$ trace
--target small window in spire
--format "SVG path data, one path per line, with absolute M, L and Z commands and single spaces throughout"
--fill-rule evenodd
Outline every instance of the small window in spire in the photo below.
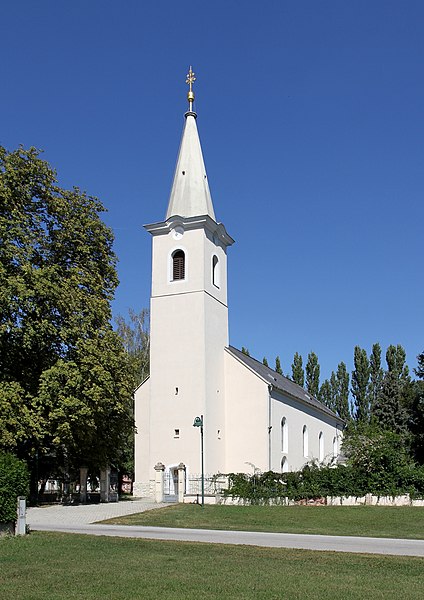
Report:
M 212 260 L 212 282 L 215 287 L 219 288 L 220 286 L 220 280 L 219 263 L 217 255 L 213 255 Z
M 182 250 L 178 250 L 173 253 L 172 258 L 172 277 L 173 281 L 178 280 L 185 280 L 185 255 Z

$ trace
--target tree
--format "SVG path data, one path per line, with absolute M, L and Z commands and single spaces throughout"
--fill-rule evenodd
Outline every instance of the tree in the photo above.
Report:
M 297 351 L 294 355 L 293 362 L 291 366 L 292 372 L 292 379 L 294 382 L 304 388 L 305 380 L 305 376 L 303 366 L 303 362 L 302 357 Z
M 278 355 L 275 360 L 275 371 L 281 375 L 283 375 L 282 367 L 281 366 L 280 358 Z
M 243 346 L 241 351 L 243 351 L 241 352 L 247 356 L 250 356 L 250 353 L 248 349 Z
M 379 401 L 382 389 L 383 375 L 383 370 L 381 366 L 381 348 L 379 343 L 375 343 L 372 348 L 369 360 L 370 374 L 370 378 L 368 386 L 368 401 L 370 409 L 370 413 L 373 417 L 375 408 Z
M 347 371 L 346 365 L 343 361 L 338 364 L 337 372 L 335 376 L 335 410 L 340 418 L 347 422 L 350 418 L 349 399 L 349 374 Z
M 133 309 L 129 309 L 129 322 L 127 322 L 123 316 L 119 315 L 114 319 L 117 326 L 116 330 L 122 342 L 126 354 L 128 358 L 133 390 L 149 376 L 149 360 L 150 344 L 149 321 L 149 310 L 143 307 L 138 314 Z
M 318 362 L 318 356 L 313 352 L 308 353 L 308 358 L 306 366 L 306 387 L 309 393 L 316 398 L 318 397 L 319 389 L 320 366 Z
M 381 394 L 376 401 L 373 412 L 374 417 L 381 428 L 393 431 L 397 433 L 406 433 L 407 425 L 407 407 L 410 402 L 410 396 L 413 391 L 411 387 L 411 381 L 408 367 L 406 364 L 406 354 L 404 348 L 400 345 L 390 345 L 387 350 L 386 354 L 387 370 L 383 378 Z
M 132 429 L 131 399 L 127 363 L 122 344 L 110 324 L 111 312 L 110 303 L 117 285 L 116 260 L 112 247 L 114 234 L 99 218 L 104 209 L 100 201 L 75 188 L 66 191 L 58 186 L 55 172 L 40 156 L 37 149 L 7 151 L 0 146 L 0 319 L 0 379 L 2 414 L 0 422 L 1 446 L 26 459 L 31 468 L 33 486 L 43 461 L 54 462 L 55 468 L 66 470 L 84 463 L 99 467 L 118 460 L 122 449 L 122 432 Z
M 145 307 L 137 314 L 133 309 L 129 309 L 129 321 L 120 315 L 115 319 L 117 327 L 117 332 L 122 342 L 127 358 L 130 374 L 131 388 L 133 392 L 146 378 L 149 374 L 150 360 L 149 362 L 150 355 L 149 311 Z M 129 475 L 133 480 L 134 468 L 134 445 L 135 441 L 132 429 L 127 429 L 127 442 L 124 446 L 119 463 L 119 474 L 120 480 L 119 489 L 121 489 L 123 475 Z
M 359 423 L 351 423 L 345 432 L 342 449 L 347 458 L 347 463 L 355 469 L 355 475 L 358 486 L 362 485 L 375 494 L 396 495 L 399 491 L 399 483 L 403 480 L 407 479 L 413 465 L 402 436 L 392 431 L 382 430 L 373 424 Z
M 408 427 L 412 435 L 411 446 L 412 453 L 416 461 L 420 464 L 424 465 L 424 381 L 421 380 L 413 382 L 413 387 L 414 393 L 410 408 Z
M 331 410 L 334 410 L 334 399 L 332 386 L 329 380 L 327 378 L 320 387 L 318 399 L 326 406 Z
M 355 404 L 355 410 L 354 414 L 355 418 L 358 422 L 365 423 L 369 421 L 369 405 L 367 391 L 370 372 L 368 359 L 366 351 L 358 346 L 355 346 L 354 353 L 354 370 L 352 373 L 351 386 Z
M 409 428 L 413 436 L 412 443 L 412 450 L 414 457 L 420 464 L 424 464 L 424 351 L 421 354 L 417 356 L 418 366 L 414 370 L 415 374 L 421 379 L 414 382 L 414 394 L 410 409 Z
M 418 366 L 414 371 L 417 376 L 421 379 L 424 379 L 424 350 L 422 353 L 417 356 Z
M 263 361 L 263 365 L 267 367 L 269 367 L 268 362 L 266 357 L 264 357 L 262 363 Z

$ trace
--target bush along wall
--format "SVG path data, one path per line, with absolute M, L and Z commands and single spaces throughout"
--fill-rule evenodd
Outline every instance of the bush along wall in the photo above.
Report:
M 251 504 L 263 504 L 279 501 L 283 502 L 287 499 L 295 501 L 315 499 L 329 496 L 336 497 L 350 496 L 359 497 L 369 494 L 380 496 L 396 496 L 408 493 L 413 498 L 424 498 L 424 466 L 404 466 L 394 471 L 370 471 L 354 466 L 320 467 L 312 464 L 304 466 L 301 471 L 285 473 L 269 472 L 251 475 L 240 473 L 229 473 L 229 488 L 224 492 L 225 496 L 237 497 Z
M 0 523 L 6 523 L 15 522 L 17 517 L 17 500 L 18 496 L 28 496 L 29 484 L 29 477 L 26 463 L 18 459 L 13 455 L 6 453 L 0 452 Z

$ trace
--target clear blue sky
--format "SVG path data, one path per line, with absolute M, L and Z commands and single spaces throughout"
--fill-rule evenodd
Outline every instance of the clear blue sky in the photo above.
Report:
M 416 366 L 416 355 L 424 349 L 423 320 L 424 294 L 423 259 L 424 121 L 424 2 L 420 1 L 222 1 L 186 3 L 166 0 L 155 2 L 25 0 L 2 3 L 0 26 L 1 50 L 0 143 L 12 150 L 20 144 L 42 148 L 46 159 L 57 169 L 61 186 L 77 185 L 100 198 L 108 210 L 105 219 L 115 232 L 120 282 L 113 307 L 115 314 L 148 306 L 150 290 L 150 237 L 141 225 L 164 219 L 186 108 L 185 74 L 191 63 L 196 73 L 196 107 L 200 134 L 217 218 L 237 241 L 229 251 L 230 340 L 235 347 L 246 346 L 257 359 L 267 355 L 270 365 L 279 353 L 285 373 L 289 370 L 294 352 L 317 352 L 324 378 L 343 360 L 351 370 L 355 343 L 370 350 L 373 342 L 403 344 L 411 367 Z

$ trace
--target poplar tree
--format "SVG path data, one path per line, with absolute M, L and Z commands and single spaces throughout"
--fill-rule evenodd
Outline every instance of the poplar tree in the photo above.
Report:
M 370 371 L 370 378 L 368 388 L 368 400 L 370 408 L 370 413 L 372 417 L 374 416 L 375 408 L 378 404 L 382 391 L 383 376 L 384 372 L 381 366 L 381 347 L 379 343 L 375 343 L 372 348 L 369 361 Z
M 302 357 L 297 351 L 294 355 L 293 362 L 291 366 L 292 372 L 292 379 L 294 382 L 304 388 L 305 382 L 305 375 L 303 367 L 303 362 Z
M 247 356 L 250 356 L 250 352 L 249 351 L 246 347 L 242 346 L 241 352 Z
M 350 420 L 349 397 L 349 374 L 346 365 L 342 360 L 338 366 L 337 373 L 335 377 L 336 381 L 336 390 L 335 409 L 339 417 L 345 421 Z
M 415 373 L 420 380 L 414 382 L 414 396 L 413 401 L 411 404 L 410 424 L 410 429 L 413 436 L 412 445 L 412 450 L 415 458 L 420 464 L 424 464 L 424 351 L 421 354 L 417 356 L 418 366 L 414 370 Z
M 283 372 L 281 366 L 280 358 L 278 355 L 275 360 L 275 371 L 281 375 L 283 375 Z
M 369 404 L 367 392 L 370 373 L 369 363 L 366 351 L 358 346 L 355 346 L 354 353 L 354 370 L 352 371 L 351 386 L 352 394 L 354 398 L 355 411 L 354 414 L 356 420 L 361 423 L 369 423 Z
M 332 386 L 329 380 L 327 378 L 322 384 L 319 391 L 318 399 L 326 406 L 331 410 L 334 410 L 334 399 Z
M 320 366 L 318 362 L 318 356 L 313 352 L 308 353 L 308 358 L 306 366 L 306 388 L 310 394 L 316 398 L 318 397 L 319 389 Z
M 338 389 L 338 383 L 336 375 L 333 370 L 331 373 L 330 379 L 330 383 L 332 398 L 332 404 L 331 408 L 336 412 L 337 405 Z
M 424 379 L 424 350 L 422 353 L 417 356 L 418 365 L 416 369 L 414 369 L 415 374 L 421 379 Z
M 406 364 L 406 354 L 404 348 L 400 345 L 390 345 L 387 350 L 386 354 L 387 372 L 384 374 L 381 393 L 375 405 L 373 414 L 377 422 L 383 429 L 387 429 L 397 433 L 405 433 L 407 425 L 407 411 L 406 409 L 411 391 L 411 381 L 408 367 Z
M 263 365 L 267 367 L 269 367 L 268 362 L 266 357 L 264 357 L 262 363 L 263 361 Z

